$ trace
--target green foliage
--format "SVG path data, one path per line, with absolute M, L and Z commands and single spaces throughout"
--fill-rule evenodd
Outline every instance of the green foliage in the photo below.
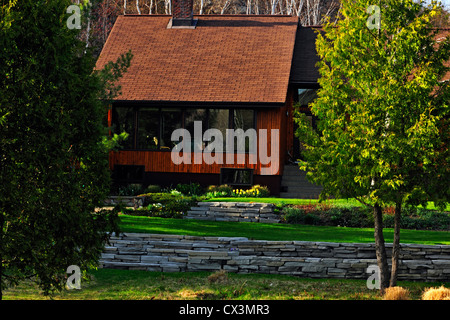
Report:
M 158 185 L 149 185 L 145 188 L 144 193 L 157 193 L 161 192 L 161 187 Z
M 198 196 L 202 195 L 203 193 L 204 192 L 202 187 L 197 183 L 191 183 L 189 184 L 178 184 L 175 189 L 183 194 L 183 195 Z
M 149 193 L 138 196 L 143 198 L 143 207 L 135 210 L 123 210 L 123 212 L 130 215 L 147 216 L 169 218 L 181 218 L 191 207 L 196 205 L 197 201 L 197 197 L 185 196 L 181 196 L 177 194 L 167 193 Z
M 296 206 L 286 206 L 281 213 L 282 219 L 285 223 L 311 225 L 334 226 L 364 228 L 372 227 L 374 223 L 372 212 L 369 208 L 363 207 L 331 207 L 294 205 Z M 401 227 L 405 229 L 427 230 L 450 231 L 450 213 L 422 209 L 418 208 L 408 207 L 404 211 L 401 223 Z M 388 212 L 383 215 L 383 225 L 388 228 L 394 228 L 394 216 Z
M 110 62 L 105 70 L 94 71 L 95 62 L 89 49 L 78 38 L 78 30 L 68 30 L 66 23 L 68 16 L 66 9 L 72 3 L 68 0 L 24 0 L 3 2 L 0 12 L 0 113 L 0 213 L 0 292 L 7 286 L 32 277 L 46 294 L 64 287 L 67 267 L 75 264 L 82 270 L 96 267 L 99 255 L 107 238 L 107 231 L 117 230 L 117 211 L 95 211 L 108 194 L 110 175 L 108 168 L 105 117 L 110 100 L 120 91 L 114 83 L 129 66 L 131 53 L 122 56 L 117 63 Z
M 234 189 L 233 191 L 233 195 L 231 196 L 240 197 L 256 197 L 258 198 L 267 197 L 271 194 L 270 193 L 269 189 L 265 186 L 255 185 L 248 189 Z
M 128 184 L 126 185 L 120 186 L 119 185 L 117 194 L 120 196 L 136 196 L 142 193 L 143 189 L 141 184 Z
M 226 185 L 215 186 L 217 185 L 212 185 L 207 188 L 206 196 L 210 198 L 225 197 L 233 196 L 233 189 L 232 187 L 225 184 Z
M 301 162 L 301 168 L 308 171 L 308 177 L 314 182 L 324 187 L 323 198 L 331 195 L 342 198 L 357 198 L 368 204 L 384 206 L 395 203 L 424 203 L 427 199 L 441 205 L 449 201 L 450 157 L 448 148 L 449 136 L 449 96 L 448 83 L 440 81 L 449 69 L 445 64 L 450 58 L 450 39 L 435 42 L 436 31 L 430 22 L 440 9 L 434 1 L 428 8 L 412 0 L 402 1 L 392 0 L 381 3 L 381 28 L 371 30 L 366 25 L 369 15 L 365 13 L 371 2 L 367 0 L 343 0 L 341 10 L 342 18 L 336 23 L 326 23 L 323 33 L 318 34 L 316 46 L 320 59 L 319 66 L 320 75 L 318 97 L 310 106 L 312 113 L 319 118 L 318 133 L 313 131 L 303 115 L 297 112 L 298 135 L 306 149 L 304 153 L 306 161 Z
M 207 188 L 206 196 L 210 198 L 230 197 L 247 198 L 252 197 L 259 198 L 267 197 L 271 194 L 269 190 L 266 186 L 255 185 L 248 189 L 233 189 L 231 186 L 225 185 L 216 186 L 212 185 Z

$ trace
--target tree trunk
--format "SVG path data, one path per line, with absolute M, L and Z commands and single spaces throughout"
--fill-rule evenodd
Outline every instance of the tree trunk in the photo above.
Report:
M 394 236 L 392 252 L 392 265 L 390 283 L 390 287 L 396 286 L 397 281 L 398 269 L 399 265 L 400 243 L 400 229 L 401 217 L 402 203 L 398 201 L 395 206 L 394 227 Z
M 385 289 L 389 287 L 389 269 L 387 261 L 387 257 L 386 253 L 385 242 L 383 234 L 382 209 L 377 203 L 374 207 L 374 230 L 375 242 L 376 254 L 378 266 L 380 270 L 380 289 L 383 294 Z

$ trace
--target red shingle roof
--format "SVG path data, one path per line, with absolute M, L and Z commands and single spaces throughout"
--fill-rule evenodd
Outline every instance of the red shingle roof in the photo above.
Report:
M 284 103 L 286 99 L 297 27 L 299 18 L 290 16 L 232 15 L 217 15 L 195 16 L 198 20 L 196 29 L 166 29 L 171 16 L 166 15 L 119 16 L 97 62 L 98 69 L 109 61 L 115 61 L 119 55 L 131 49 L 134 56 L 130 67 L 121 80 L 122 93 L 116 100 L 155 101 L 226 102 Z

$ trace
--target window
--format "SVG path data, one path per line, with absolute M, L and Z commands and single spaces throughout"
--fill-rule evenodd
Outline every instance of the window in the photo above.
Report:
M 167 150 L 171 151 L 173 147 L 178 143 L 176 142 L 172 142 L 171 139 L 172 132 L 177 129 L 182 128 L 182 117 L 183 119 L 182 111 L 178 109 L 161 109 L 161 126 L 160 124 L 161 131 L 160 140 L 161 138 L 160 145 L 160 149 Z
M 134 126 L 135 114 L 133 108 L 114 108 L 112 116 L 112 123 L 113 129 L 115 133 L 120 133 L 125 132 L 129 134 L 128 138 L 120 144 L 123 148 L 128 149 L 133 148 L 134 144 Z
M 201 121 L 202 123 L 202 130 L 204 131 L 208 126 L 208 110 L 206 109 L 189 109 L 185 110 L 185 127 L 193 137 L 194 133 L 194 122 L 197 121 Z
M 185 109 L 184 124 L 184 128 L 190 133 L 191 139 L 191 150 L 196 150 L 196 148 L 194 148 L 194 122 L 201 122 L 201 126 L 202 130 L 201 135 L 208 127 L 208 110 L 206 109 L 187 109 L 186 111 Z M 202 145 L 198 148 L 203 151 L 203 142 Z
M 308 106 L 308 104 L 314 100 L 317 96 L 317 89 L 298 89 L 298 97 L 297 102 L 298 102 L 300 106 Z
M 303 112 L 307 117 L 312 127 L 315 129 L 317 128 L 318 120 L 317 116 L 313 116 L 310 110 L 308 105 L 312 102 L 317 98 L 317 89 L 313 89 L 299 88 L 298 91 L 297 102 L 301 112 Z
M 255 129 L 255 122 L 254 111 L 249 109 L 234 109 L 233 124 L 233 129 L 242 129 L 245 133 L 249 129 Z M 256 145 L 257 141 L 256 132 L 247 132 L 248 133 L 244 138 L 245 148 L 245 152 L 256 152 Z M 238 143 L 234 143 L 234 150 L 237 151 L 238 149 Z M 249 147 L 252 146 L 253 148 Z
M 317 125 L 319 121 L 317 117 L 313 115 L 308 105 L 315 100 L 317 96 L 317 88 L 297 88 L 296 104 L 300 112 L 304 113 L 309 123 L 313 129 L 317 130 Z M 296 123 L 294 123 L 293 138 L 293 152 L 292 157 L 293 161 L 297 161 L 299 159 L 304 159 L 302 152 L 305 148 L 301 140 L 295 134 L 298 127 Z
M 228 129 L 230 125 L 230 113 L 228 109 L 213 109 L 209 111 L 208 124 L 208 128 L 211 129 L 216 129 L 220 131 L 222 135 L 223 139 L 223 146 L 221 151 L 225 151 L 226 149 L 226 129 Z
M 191 136 L 191 150 L 194 150 L 194 136 L 195 130 L 194 125 L 196 121 L 201 121 L 201 139 L 203 140 L 203 135 L 206 130 L 211 129 L 218 129 L 222 134 L 224 146 L 224 150 L 226 150 L 226 129 L 241 129 L 245 131 L 255 127 L 255 121 L 256 111 L 249 109 L 187 109 L 165 108 L 153 108 L 113 107 L 113 133 L 127 132 L 129 136 L 127 140 L 120 144 L 125 149 L 154 150 L 165 150 L 170 151 L 179 141 L 171 141 L 171 137 L 174 130 L 181 128 L 187 129 Z M 249 152 L 251 143 L 256 142 L 256 138 L 252 135 L 246 135 L 245 140 L 245 152 Z M 201 150 L 203 150 L 208 143 L 208 141 L 202 141 Z M 238 145 L 236 142 L 237 138 L 235 138 L 234 149 L 236 152 Z
M 225 168 L 221 168 L 220 184 L 227 184 L 233 186 L 251 186 L 253 183 L 253 170 L 251 169 L 247 169 Z
M 158 150 L 160 145 L 159 136 L 159 110 L 155 108 L 143 108 L 138 110 L 137 142 L 137 149 Z

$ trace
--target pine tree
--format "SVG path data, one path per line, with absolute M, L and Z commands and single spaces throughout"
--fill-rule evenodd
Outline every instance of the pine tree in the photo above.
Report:
M 95 208 L 100 205 L 109 191 L 110 177 L 107 160 L 107 150 L 104 143 L 107 130 L 104 123 L 107 112 L 108 100 L 119 92 L 114 83 L 130 63 L 131 53 L 125 54 L 115 63 L 109 63 L 104 70 L 94 71 L 95 61 L 92 54 L 78 38 L 78 28 L 70 29 L 66 23 L 70 16 L 66 10 L 71 4 L 69 0 L 24 0 L 3 2 L 0 13 L 0 215 L 0 294 L 6 286 L 28 278 L 34 279 L 46 294 L 63 288 L 67 268 L 73 264 L 85 271 L 89 268 L 95 268 L 101 251 L 107 238 L 107 231 L 117 230 L 117 213 L 103 211 L 95 212 Z

